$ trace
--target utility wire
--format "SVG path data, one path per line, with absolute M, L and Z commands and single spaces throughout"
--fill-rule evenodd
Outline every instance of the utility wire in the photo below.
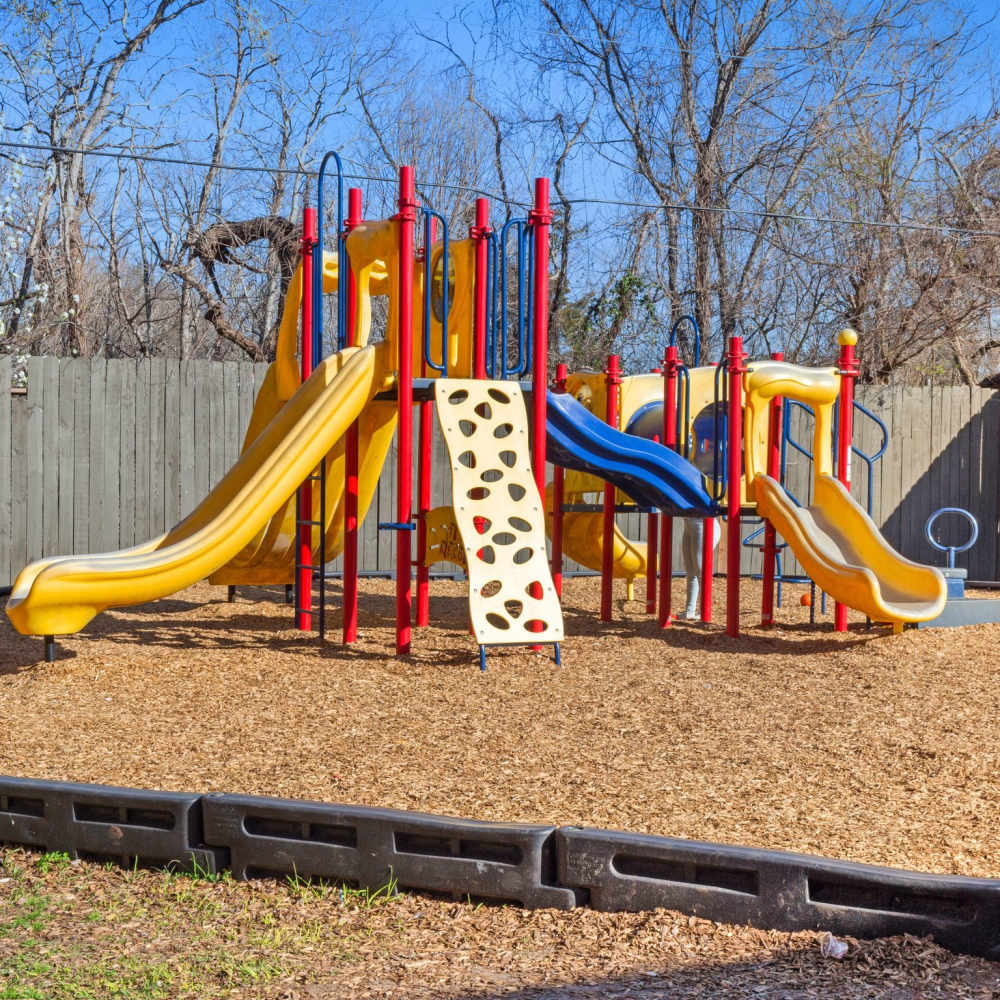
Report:
M 907 231 L 946 234 L 963 237 L 1000 238 L 1000 231 L 940 225 L 929 225 L 907 220 L 896 222 L 882 222 L 848 218 L 725 206 L 704 206 L 665 202 L 645 202 L 584 197 L 552 200 L 555 206 L 592 205 L 662 211 L 671 210 L 718 215 L 735 215 L 771 220 L 870 228 L 888 231 Z M 114 159 L 197 167 L 219 170 L 314 177 L 318 176 L 318 171 L 298 168 L 273 168 L 178 158 L 128 152 L 19 142 L 0 140 L 0 146 L 42 152 L 97 156 Z M 474 194 L 502 203 L 506 200 L 495 192 L 464 185 L 422 181 L 419 186 Z M 396 177 L 390 176 L 344 172 L 344 179 L 396 184 Z M 530 202 L 507 199 L 507 203 L 522 208 L 531 208 Z

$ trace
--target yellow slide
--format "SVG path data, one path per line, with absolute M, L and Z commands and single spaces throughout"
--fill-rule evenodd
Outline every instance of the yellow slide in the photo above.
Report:
M 23 634 L 54 635 L 79 631 L 99 612 L 109 607 L 140 604 L 169 595 L 208 576 L 238 555 L 285 505 L 306 476 L 322 461 L 376 394 L 391 383 L 392 360 L 386 343 L 366 348 L 350 348 L 324 360 L 246 450 L 238 462 L 194 512 L 167 535 L 120 553 L 46 560 L 29 565 L 17 576 L 6 611 L 16 629 Z
M 746 401 L 745 419 L 748 442 L 761 442 L 770 400 L 779 395 L 813 405 L 815 414 L 813 503 L 799 508 L 778 482 L 765 474 L 763 448 L 752 446 L 745 450 L 745 474 L 759 513 L 773 524 L 811 579 L 836 600 L 875 620 L 901 627 L 902 623 L 932 620 L 942 612 L 946 598 L 946 585 L 940 570 L 908 560 L 890 546 L 872 520 L 832 474 L 832 410 L 840 390 L 840 377 L 835 369 L 810 369 L 780 362 L 762 362 L 751 366 L 745 378 Z

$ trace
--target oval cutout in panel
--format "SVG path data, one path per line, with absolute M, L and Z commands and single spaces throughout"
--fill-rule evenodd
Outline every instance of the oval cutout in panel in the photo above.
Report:
M 543 593 L 543 588 L 541 582 L 536 580 L 528 584 L 525 588 L 525 593 L 530 597 L 537 600 L 539 594 Z
M 467 437 L 471 437 L 475 432 L 477 426 L 475 422 L 465 419 L 461 419 L 458 424 L 460 431 Z
M 492 418 L 492 409 L 489 404 L 485 402 L 481 402 L 475 406 L 474 413 L 486 421 Z
M 528 631 L 537 634 L 541 634 L 548 630 L 548 624 L 540 619 L 532 619 L 524 622 L 524 628 Z
M 474 451 L 468 450 L 458 455 L 458 462 L 466 468 L 473 469 L 476 467 L 476 457 Z
M 492 521 L 486 517 L 480 516 L 475 516 L 473 519 L 473 523 L 476 530 L 479 534 L 484 534 L 489 530 L 492 525 Z
M 485 617 L 488 623 L 495 628 L 502 630 L 509 630 L 510 626 L 510 622 L 495 612 L 488 612 Z
M 508 486 L 508 491 L 512 500 L 519 501 L 526 495 L 526 488 L 517 483 L 510 483 Z
M 487 598 L 496 596 L 501 590 L 503 585 L 500 580 L 491 580 L 482 586 L 480 593 L 482 597 Z
M 448 403 L 455 405 L 465 402 L 468 398 L 469 392 L 464 389 L 457 389 L 448 396 Z
M 490 538 L 494 544 L 501 545 L 508 545 L 512 544 L 516 541 L 516 537 L 513 533 L 507 532 L 499 532 Z
M 507 612 L 512 618 L 517 619 L 523 613 L 524 607 L 523 603 L 519 600 L 509 599 L 504 602 L 504 607 Z
M 517 457 L 515 452 L 510 450 L 504 450 L 499 453 L 500 461 L 509 468 L 513 468 L 516 462 Z
M 520 565 L 528 562 L 532 557 L 534 550 L 528 546 L 520 549 L 514 554 L 513 559 L 514 563 Z
M 496 560 L 495 551 L 491 545 L 485 546 L 476 553 L 478 559 L 484 563 L 492 565 Z
M 518 531 L 525 532 L 530 531 L 532 526 L 529 522 L 522 518 L 518 517 L 509 517 L 508 520 L 509 525 Z
M 485 482 L 492 483 L 496 482 L 503 478 L 504 473 L 501 469 L 486 469 L 481 475 L 481 480 Z
M 506 422 L 498 425 L 493 432 L 493 436 L 498 439 L 502 439 L 513 433 L 514 427 L 512 423 Z
M 486 487 L 473 487 L 466 492 L 467 499 L 476 501 L 483 500 L 489 497 L 491 491 Z
M 487 390 L 489 395 L 494 401 L 503 404 L 509 404 L 511 401 L 510 396 L 504 392 L 494 387 Z

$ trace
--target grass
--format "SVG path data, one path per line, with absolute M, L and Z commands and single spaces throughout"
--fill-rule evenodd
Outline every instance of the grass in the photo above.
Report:
M 213 873 L 195 864 L 191 871 L 153 871 L 73 862 L 66 854 L 50 853 L 34 856 L 22 851 L 0 850 L 0 1000 L 102 1000 L 109 997 L 145 1000 L 237 995 L 305 975 L 319 954 L 325 967 L 358 959 L 356 940 L 370 942 L 379 936 L 365 924 L 364 915 L 399 898 L 395 881 L 372 891 L 291 876 L 285 884 L 275 881 L 238 886 L 229 872 Z

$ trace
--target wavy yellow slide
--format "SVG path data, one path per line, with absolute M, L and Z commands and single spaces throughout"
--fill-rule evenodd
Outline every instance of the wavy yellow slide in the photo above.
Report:
M 744 379 L 746 440 L 752 444 L 745 450 L 745 470 L 759 514 L 770 521 L 795 554 L 808 576 L 831 597 L 876 621 L 893 623 L 899 629 L 903 623 L 933 620 L 942 612 L 946 599 L 946 585 L 940 570 L 908 560 L 893 549 L 881 534 L 874 522 L 832 474 L 832 413 L 840 388 L 840 376 L 835 369 L 814 369 L 771 361 L 753 364 Z M 763 451 L 751 443 L 766 440 L 762 433 L 770 399 L 780 395 L 815 407 L 813 501 L 809 507 L 798 507 L 780 484 L 763 472 Z M 840 337 L 857 336 L 847 330 Z
M 861 612 L 874 621 L 900 623 L 932 620 L 942 613 L 946 598 L 945 580 L 939 570 L 906 559 L 890 546 L 866 512 L 857 504 L 839 481 L 828 475 L 816 476 L 812 505 L 798 508 L 783 488 L 771 477 L 759 475 L 753 480 L 759 513 L 770 521 L 791 548 L 808 575 L 820 588 L 840 602 Z
M 305 477 L 315 468 L 372 400 L 391 380 L 392 362 L 383 344 L 365 348 L 349 348 L 323 361 L 248 447 L 241 458 L 196 510 L 171 532 L 142 546 L 111 554 L 60 558 L 31 564 L 17 576 L 6 611 L 15 628 L 23 634 L 54 635 L 79 631 L 99 612 L 109 607 L 140 604 L 169 595 L 206 577 L 238 555 L 285 504 Z

